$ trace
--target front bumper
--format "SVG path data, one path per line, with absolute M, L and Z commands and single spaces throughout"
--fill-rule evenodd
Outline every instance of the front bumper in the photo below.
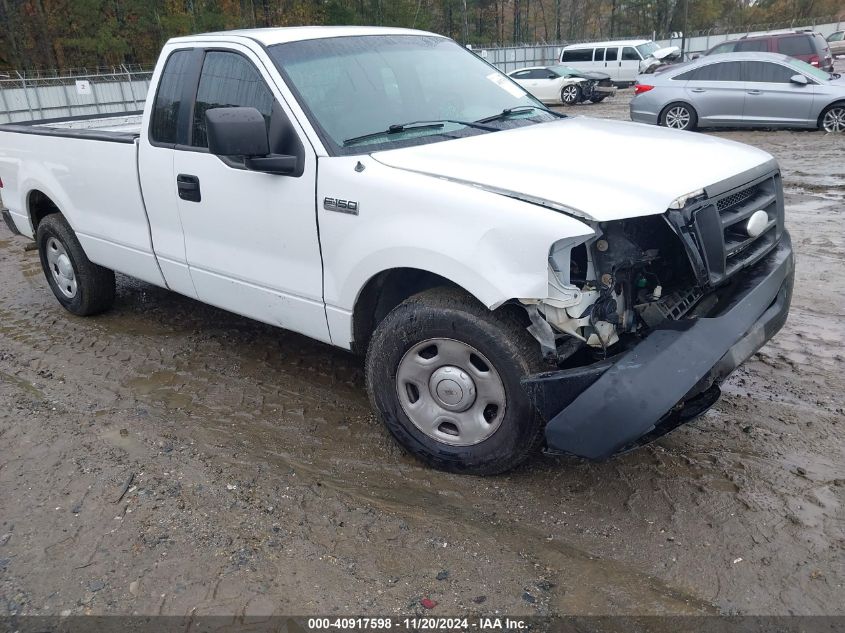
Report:
M 594 92 L 604 95 L 611 96 L 615 95 L 617 91 L 617 87 L 612 85 L 610 86 L 606 86 L 596 85 L 594 88 Z
M 723 291 L 715 308 L 704 317 L 668 321 L 654 330 L 633 348 L 611 359 L 580 368 L 544 373 L 526 377 L 523 385 L 537 409 L 547 419 L 546 440 L 549 449 L 592 459 L 601 459 L 692 419 L 706 411 L 718 398 L 718 385 L 736 368 L 763 346 L 786 322 L 791 298 L 794 275 L 794 258 L 789 235 L 785 230 L 776 248 L 753 266 L 736 274 L 730 286 Z
M 12 233 L 16 235 L 21 235 L 13 219 L 9 210 L 4 207 L 0 207 L 0 213 L 4 222 Z

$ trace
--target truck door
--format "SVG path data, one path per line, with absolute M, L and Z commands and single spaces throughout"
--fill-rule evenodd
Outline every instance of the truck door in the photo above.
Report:
M 187 262 L 198 299 L 210 304 L 324 341 L 330 342 L 322 294 L 322 268 L 315 209 L 316 159 L 308 140 L 291 114 L 265 65 L 250 49 L 232 43 L 205 51 L 195 93 L 186 145 L 175 147 L 171 187 L 177 197 L 184 234 Z M 238 106 L 254 107 L 265 116 L 272 153 L 299 155 L 300 169 L 293 175 L 276 175 L 246 170 L 242 159 L 212 155 L 207 148 L 205 112 L 209 109 Z

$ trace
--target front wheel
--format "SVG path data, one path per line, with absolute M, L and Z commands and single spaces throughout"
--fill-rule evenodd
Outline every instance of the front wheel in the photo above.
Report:
M 39 223 L 36 234 L 36 241 L 43 270 L 52 291 L 62 306 L 72 313 L 81 316 L 89 316 L 105 311 L 112 306 L 115 296 L 115 279 L 114 272 L 91 262 L 86 255 L 71 227 L 61 214 L 50 214 Z
M 820 126 L 825 132 L 832 133 L 841 133 L 845 132 L 845 104 L 835 104 L 825 109 L 820 118 Z
M 571 85 L 564 86 L 561 91 L 561 102 L 565 105 L 575 105 L 581 101 L 582 95 L 580 87 L 574 84 L 569 84 Z
M 603 101 L 607 98 L 607 95 L 603 95 L 599 96 L 595 96 L 591 97 L 590 101 L 597 104 L 597 103 L 601 103 Z
M 696 129 L 697 123 L 697 115 L 695 111 L 691 106 L 681 103 L 676 103 L 668 105 L 661 114 L 660 119 L 660 125 L 674 129 L 691 131 Z
M 507 471 L 519 464 L 538 448 L 543 439 L 543 423 L 520 384 L 521 377 L 541 370 L 542 362 L 539 346 L 515 313 L 504 311 L 491 312 L 473 298 L 457 290 L 439 288 L 420 293 L 400 304 L 378 326 L 369 345 L 365 369 L 366 383 L 371 402 L 394 437 L 412 454 L 440 470 L 486 475 Z

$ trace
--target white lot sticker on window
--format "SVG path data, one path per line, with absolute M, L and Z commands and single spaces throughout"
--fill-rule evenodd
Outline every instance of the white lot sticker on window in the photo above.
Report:
M 527 93 L 509 80 L 509 79 L 498 73 L 490 73 L 486 78 L 516 98 L 521 98 Z

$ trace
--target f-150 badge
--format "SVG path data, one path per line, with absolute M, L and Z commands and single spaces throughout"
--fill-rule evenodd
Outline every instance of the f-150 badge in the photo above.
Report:
M 330 197 L 326 197 L 324 200 L 324 209 L 326 210 L 333 211 L 355 215 L 358 215 L 359 210 L 359 206 L 357 201 L 344 200 Z

